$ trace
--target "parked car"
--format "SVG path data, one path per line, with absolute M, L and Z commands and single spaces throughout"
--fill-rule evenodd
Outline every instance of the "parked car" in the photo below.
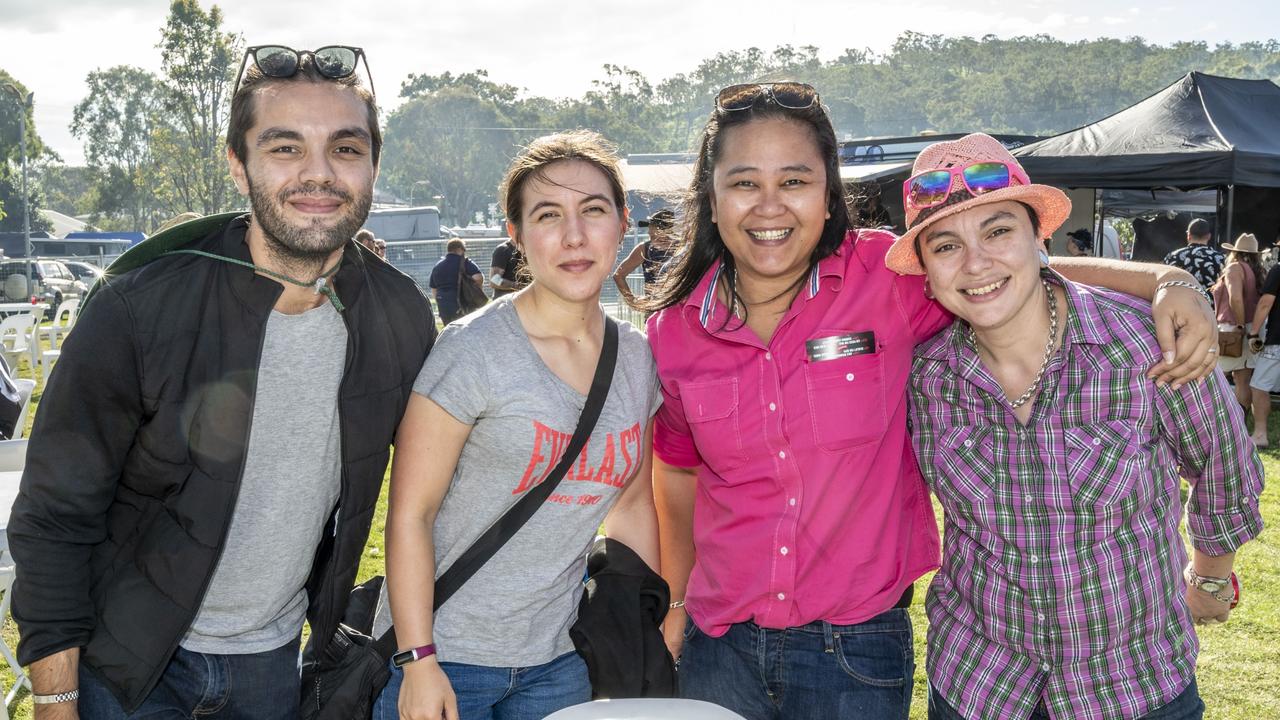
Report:
M 51 313 L 66 298 L 81 297 L 87 290 L 86 285 L 75 277 L 62 261 L 40 258 L 33 258 L 30 263 L 34 288 L 27 288 L 27 271 L 28 261 L 24 259 L 10 259 L 0 262 L 0 291 L 8 302 L 25 302 L 35 298 L 50 305 Z
M 92 287 L 95 282 L 104 274 L 104 270 L 95 264 L 83 261 L 63 260 L 62 262 L 76 279 L 83 283 L 86 287 Z

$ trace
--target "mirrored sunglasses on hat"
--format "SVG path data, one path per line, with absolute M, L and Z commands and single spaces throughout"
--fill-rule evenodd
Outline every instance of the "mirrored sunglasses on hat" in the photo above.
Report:
M 783 108 L 797 110 L 806 110 L 819 102 L 819 96 L 815 88 L 805 83 L 793 82 L 779 82 L 777 83 L 752 83 L 732 85 L 720 90 L 716 98 L 716 106 L 720 111 L 732 112 L 748 109 L 764 98 Z
M 990 192 L 1010 187 L 1016 175 L 1013 167 L 1004 162 L 996 161 L 980 161 L 965 166 L 926 171 L 913 176 L 904 183 L 903 190 L 904 205 L 907 209 L 920 210 L 938 206 L 946 202 L 952 192 L 953 178 L 959 174 L 965 187 L 974 197 Z M 1017 184 L 1026 184 L 1023 180 Z

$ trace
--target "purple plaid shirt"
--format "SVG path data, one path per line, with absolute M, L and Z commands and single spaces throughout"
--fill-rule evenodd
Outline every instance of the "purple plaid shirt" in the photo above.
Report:
M 1083 720 L 1138 717 L 1171 701 L 1193 680 L 1198 642 L 1184 597 L 1186 552 L 1179 531 L 1179 472 L 1193 485 L 1187 504 L 1188 532 L 1195 547 L 1214 556 L 1230 552 L 1262 530 L 1258 501 L 1263 482 L 1262 464 L 1244 427 L 1242 414 L 1221 373 L 1175 391 L 1155 386 L 1144 374 L 1160 357 L 1148 304 L 1121 294 L 1072 284 L 1049 272 L 1067 291 L 1064 343 L 1048 367 L 1029 422 L 1021 427 L 997 384 L 969 343 L 962 320 L 916 349 L 911 392 L 913 439 L 922 471 L 945 510 L 943 561 L 927 593 L 929 681 L 953 707 L 968 718 L 1027 718 L 1042 699 L 1052 718 Z

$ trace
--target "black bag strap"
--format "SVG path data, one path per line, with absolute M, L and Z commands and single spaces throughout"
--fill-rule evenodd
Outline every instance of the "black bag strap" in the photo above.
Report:
M 464 301 L 465 297 L 463 291 L 463 283 L 471 281 L 465 274 L 466 266 L 466 257 L 465 253 L 460 256 L 457 289 L 457 300 L 459 309 L 465 307 Z
M 545 481 L 531 489 L 484 532 L 435 582 L 433 612 L 437 610 L 501 548 L 535 513 L 554 491 L 568 470 L 577 460 L 599 418 L 609 391 L 617 361 L 618 328 L 616 322 L 606 315 L 603 344 L 591 386 L 573 436 L 562 457 Z M 384 657 L 388 657 L 395 651 L 396 641 L 393 625 L 375 643 L 375 649 Z

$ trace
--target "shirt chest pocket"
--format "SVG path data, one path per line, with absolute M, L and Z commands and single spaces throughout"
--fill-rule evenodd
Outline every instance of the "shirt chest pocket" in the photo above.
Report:
M 737 378 L 682 384 L 680 388 L 685 418 L 688 424 L 700 457 L 711 470 L 731 484 L 733 479 L 728 473 L 742 465 L 746 459 L 740 429 L 738 387 Z
M 1113 420 L 1066 428 L 1064 432 L 1067 446 L 1066 465 L 1073 503 L 1079 508 L 1090 507 L 1099 510 L 1118 510 L 1123 501 L 1132 496 L 1150 458 L 1132 421 Z
M 949 428 L 939 440 L 939 450 L 932 462 L 936 472 L 932 473 L 933 488 L 940 498 L 949 500 L 947 511 L 971 515 L 977 514 L 993 494 L 993 484 L 1004 474 L 995 462 L 994 433 L 991 427 L 962 426 Z
M 815 442 L 822 450 L 839 451 L 881 440 L 887 428 L 887 412 L 884 394 L 884 380 L 881 353 L 864 354 L 824 361 L 807 363 L 804 368 L 810 415 Z

